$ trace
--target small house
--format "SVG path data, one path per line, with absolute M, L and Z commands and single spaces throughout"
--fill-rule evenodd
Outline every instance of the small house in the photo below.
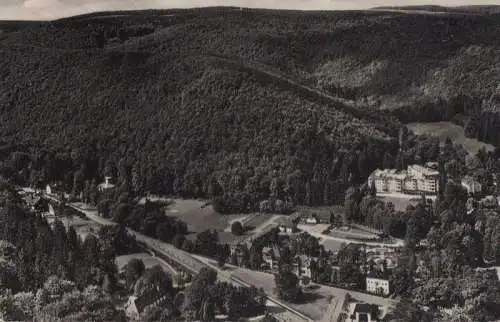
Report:
M 469 194 L 473 194 L 480 193 L 482 189 L 482 187 L 480 183 L 472 177 L 470 176 L 466 176 L 462 179 L 461 184 L 465 189 L 466 189 Z
M 353 314 L 350 316 L 352 322 L 375 322 L 379 321 L 379 317 L 380 313 L 378 306 L 373 304 L 361 303 L 359 303 L 355 305 Z
M 159 287 L 151 287 L 142 293 L 139 297 L 135 296 L 130 296 L 128 301 L 125 306 L 126 316 L 133 320 L 139 320 L 140 315 L 149 307 L 159 307 L 165 303 L 169 295 L 168 293 L 160 291 Z
M 48 195 L 56 195 L 58 191 L 58 187 L 57 184 L 47 184 L 45 189 L 45 193 Z
M 280 253 L 279 249 L 277 245 L 273 245 L 272 247 L 264 247 L 262 251 L 263 259 L 266 265 L 272 270 L 277 270 L 279 267 Z
M 101 192 L 115 188 L 115 184 L 114 186 L 111 182 L 110 183 L 111 177 L 106 176 L 108 177 L 105 177 L 105 181 L 102 183 L 98 185 L 98 190 Z
M 294 233 L 298 232 L 297 225 L 300 220 L 300 214 L 298 213 L 294 213 L 294 214 L 287 216 L 280 217 L 276 222 L 277 222 L 280 232 L 287 233 Z
M 306 221 L 307 224 L 315 225 L 319 223 L 319 221 L 318 219 L 315 215 L 311 215 L 313 216 L 307 218 Z

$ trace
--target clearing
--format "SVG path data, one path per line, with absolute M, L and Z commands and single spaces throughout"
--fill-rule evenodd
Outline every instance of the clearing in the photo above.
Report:
M 169 216 L 175 217 L 187 223 L 190 232 L 198 233 L 208 229 L 214 229 L 217 231 L 224 231 L 231 220 L 233 220 L 246 217 L 243 215 L 222 215 L 213 210 L 211 205 L 206 206 L 206 202 L 200 200 L 188 199 L 173 199 L 174 203 L 166 207 L 166 215 Z
M 185 222 L 188 226 L 191 238 L 195 238 L 195 234 L 209 229 L 213 229 L 217 231 L 221 240 L 230 243 L 232 238 L 230 231 L 231 224 L 236 221 L 240 221 L 246 226 L 251 229 L 243 236 L 233 236 L 235 240 L 242 240 L 250 237 L 259 231 L 260 227 L 265 224 L 273 218 L 272 214 L 255 213 L 247 214 L 238 214 L 224 215 L 220 214 L 213 209 L 212 205 L 207 205 L 205 201 L 190 199 L 174 199 L 172 204 L 167 207 L 165 212 L 167 216 L 175 217 Z
M 475 139 L 466 137 L 463 128 L 450 122 L 431 122 L 427 123 L 412 123 L 406 124 L 409 130 L 418 135 L 430 135 L 438 137 L 443 145 L 448 136 L 454 144 L 461 144 L 469 154 L 476 154 L 478 150 L 484 147 L 487 151 L 491 151 L 495 150 L 493 145 L 482 142 Z

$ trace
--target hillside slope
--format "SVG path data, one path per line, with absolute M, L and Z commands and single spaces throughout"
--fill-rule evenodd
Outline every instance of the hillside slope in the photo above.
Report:
M 416 106 L 422 101 L 449 100 L 463 93 L 481 98 L 492 94 L 498 63 L 498 19 L 494 17 L 430 17 L 380 13 L 352 12 L 310 13 L 223 9 L 143 13 L 131 16 L 71 18 L 3 33 L 0 39 L 0 130 L 4 151 L 20 150 L 32 156 L 3 162 L 6 171 L 23 169 L 23 163 L 30 166 L 16 179 L 37 182 L 60 179 L 73 186 L 73 176 L 89 180 L 107 173 L 139 190 L 143 189 L 192 196 L 222 195 L 231 209 L 248 210 L 268 196 L 309 204 L 330 203 L 341 197 L 348 180 L 363 181 L 370 171 L 395 155 L 398 121 L 377 109 Z M 458 63 L 468 62 L 471 69 L 459 74 L 454 72 Z M 228 58 L 214 61 L 213 56 Z M 475 56 L 468 57 L 473 47 Z

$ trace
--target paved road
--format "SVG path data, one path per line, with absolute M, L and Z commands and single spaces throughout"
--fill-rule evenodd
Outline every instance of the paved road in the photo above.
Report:
M 281 321 L 299 322 L 310 321 L 314 320 L 308 317 L 286 304 L 274 298 L 267 296 L 268 300 L 274 304 L 284 309 L 283 312 L 272 314 Z M 260 287 L 246 280 L 233 275 L 231 271 L 227 270 L 223 270 L 219 267 L 211 263 L 213 261 L 212 259 L 197 255 L 192 255 L 197 259 L 213 269 L 226 281 L 230 283 L 238 286 L 247 287 L 253 287 L 251 286 Z M 267 280 L 270 274 L 259 272 L 251 271 L 253 276 L 254 275 L 262 274 Z M 267 282 L 268 286 L 274 285 L 274 279 L 271 275 L 272 280 Z M 269 289 L 263 288 L 267 295 L 270 293 Z

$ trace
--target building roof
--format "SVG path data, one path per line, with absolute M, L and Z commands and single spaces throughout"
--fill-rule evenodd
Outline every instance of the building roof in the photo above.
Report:
M 365 313 L 369 314 L 373 316 L 377 316 L 379 311 L 379 309 L 377 305 L 365 303 L 356 304 L 353 314 L 354 313 Z
M 471 176 L 467 175 L 465 176 L 464 176 L 461 182 L 463 183 L 461 184 L 478 184 L 480 183 Z
M 295 225 L 295 223 L 293 219 L 289 217 L 280 217 L 275 221 L 279 226 L 290 227 L 294 227 Z
M 409 170 L 411 168 L 422 173 L 425 176 L 435 176 L 439 175 L 439 171 L 432 169 L 431 168 L 415 164 L 413 165 L 408 166 Z
M 99 184 L 98 187 L 98 188 L 105 189 L 111 189 L 115 187 L 115 185 L 112 185 L 114 184 L 104 182 L 104 183 Z

